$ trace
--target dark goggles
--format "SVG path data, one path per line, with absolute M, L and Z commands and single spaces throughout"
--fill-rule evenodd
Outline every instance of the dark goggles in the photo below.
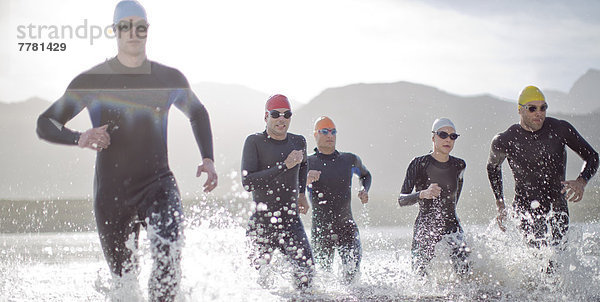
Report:
M 289 110 L 288 110 L 284 112 L 283 113 L 276 110 L 273 110 L 269 111 L 270 116 L 275 119 L 280 118 L 278 117 L 282 116 L 287 119 L 288 119 L 292 116 L 292 112 Z
M 534 105 L 524 105 L 523 107 L 532 113 L 538 110 L 538 107 Z M 547 110 L 548 106 L 547 104 L 544 104 L 539 107 L 539 111 L 544 112 Z
M 444 131 L 438 131 L 436 132 L 432 132 L 435 133 L 437 135 L 442 139 L 446 139 L 446 138 L 450 137 L 451 140 L 456 140 L 460 135 L 456 133 L 452 133 L 450 134 Z
M 320 129 L 316 132 L 318 132 L 324 135 L 328 135 L 330 133 L 335 136 L 337 134 L 337 130 L 334 128 L 335 129 L 322 128 L 324 129 Z
M 146 32 L 149 25 L 145 20 L 141 20 L 135 23 L 130 22 L 132 21 L 127 21 L 123 20 L 115 24 L 115 28 L 121 32 L 128 32 L 133 28 L 135 28 L 137 32 L 138 31 L 142 31 Z

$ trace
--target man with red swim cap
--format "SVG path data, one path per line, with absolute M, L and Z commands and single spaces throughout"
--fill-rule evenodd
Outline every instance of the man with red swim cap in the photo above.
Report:
M 260 273 L 259 283 L 264 287 L 270 287 L 268 268 L 273 252 L 277 249 L 290 260 L 294 267 L 294 281 L 297 289 L 304 290 L 310 287 L 314 271 L 312 252 L 299 213 L 306 213 L 308 206 L 305 195 L 307 170 L 306 151 L 306 142 L 303 136 L 287 132 L 291 121 L 292 111 L 287 97 L 278 94 L 273 96 L 266 102 L 264 119 L 266 123 L 265 131 L 249 135 L 245 141 L 242 157 L 242 183 L 245 189 L 252 193 L 256 208 L 248 223 L 247 236 L 252 249 L 250 259 Z
M 351 208 L 351 187 L 353 173 L 360 178 L 362 189 L 357 194 L 363 204 L 368 202 L 368 193 L 371 183 L 371 175 L 358 156 L 347 152 L 340 152 L 336 150 L 336 140 L 337 130 L 335 125 L 329 117 L 322 116 L 315 122 L 314 135 L 317 146 L 314 153 L 308 157 L 308 164 L 309 170 L 307 178 L 309 196 L 313 206 L 312 225 L 312 245 L 314 249 L 316 263 L 329 272 L 332 267 L 335 250 L 337 250 L 343 265 L 343 282 L 350 283 L 358 278 L 362 253 L 358 228 L 353 218 Z
M 276 94 L 276 95 L 271 96 L 267 101 L 265 105 L 266 112 L 273 110 L 282 108 L 283 109 L 291 110 L 291 107 L 289 101 L 286 96 L 280 94 Z

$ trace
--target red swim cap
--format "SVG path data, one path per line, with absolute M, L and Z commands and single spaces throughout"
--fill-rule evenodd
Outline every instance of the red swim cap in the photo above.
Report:
M 265 107 L 266 111 L 270 111 L 275 109 L 279 109 L 283 108 L 292 110 L 291 109 L 291 107 L 287 97 L 283 95 L 279 94 L 278 94 L 271 96 L 267 101 Z

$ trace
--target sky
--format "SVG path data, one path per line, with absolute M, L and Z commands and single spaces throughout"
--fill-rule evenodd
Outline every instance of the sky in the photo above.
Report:
M 150 25 L 147 52 L 150 59 L 182 70 L 190 83 L 209 82 L 241 85 L 269 94 L 281 93 L 298 102 L 307 103 L 325 89 L 359 83 L 383 83 L 405 81 L 433 86 L 453 94 L 468 95 L 488 93 L 507 100 L 516 99 L 521 89 L 528 85 L 567 92 L 575 81 L 589 69 L 600 67 L 600 1 L 590 0 L 560 1 L 508 0 L 504 1 L 380 0 L 308 0 L 298 1 L 264 0 L 249 1 L 237 0 L 204 1 L 176 0 L 171 1 L 141 0 L 147 11 Z M 92 30 L 106 29 L 112 22 L 113 9 L 117 1 L 95 0 L 78 1 L 72 0 L 0 0 L 0 95 L 0 102 L 17 102 L 36 96 L 51 100 L 59 98 L 69 83 L 77 74 L 116 55 L 116 40 L 103 34 L 92 39 Z M 19 43 L 65 43 L 66 51 L 19 51 Z M 79 37 L 50 35 L 53 27 L 79 29 Z

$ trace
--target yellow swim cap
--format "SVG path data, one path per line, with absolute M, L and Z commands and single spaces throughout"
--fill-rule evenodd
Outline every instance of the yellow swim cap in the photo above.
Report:
M 519 107 L 524 105 L 532 101 L 545 101 L 545 98 L 543 94 L 540 89 L 534 86 L 526 86 L 522 91 L 519 97 L 518 104 L 519 102 Z

